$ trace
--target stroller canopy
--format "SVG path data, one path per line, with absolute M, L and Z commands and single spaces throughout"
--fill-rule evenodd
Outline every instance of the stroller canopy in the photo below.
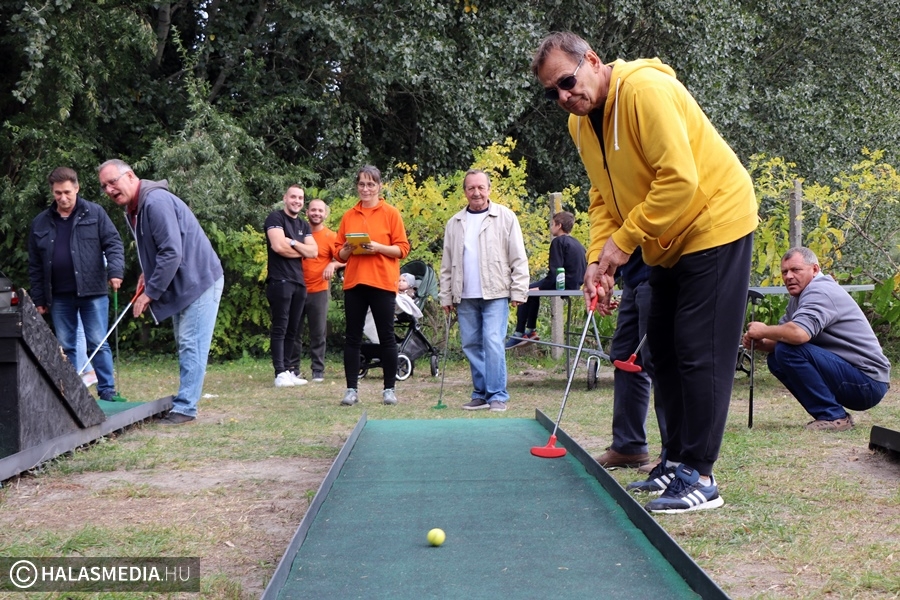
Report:
M 423 309 L 428 298 L 438 299 L 438 283 L 436 274 L 432 267 L 420 260 L 413 260 L 401 266 L 400 272 L 412 274 L 416 279 L 416 302 L 419 308 Z

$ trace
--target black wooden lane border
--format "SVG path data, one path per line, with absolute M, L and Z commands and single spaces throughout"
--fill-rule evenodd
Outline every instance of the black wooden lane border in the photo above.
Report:
M 582 464 L 587 472 L 596 479 L 610 496 L 623 510 L 632 522 L 646 536 L 648 540 L 672 566 L 694 592 L 705 600 L 728 600 L 728 596 L 691 558 L 663 528 L 652 515 L 645 510 L 619 483 L 576 442 L 563 429 L 557 429 L 557 442 Z M 538 422 L 549 431 L 553 429 L 555 421 L 537 408 L 534 415 Z

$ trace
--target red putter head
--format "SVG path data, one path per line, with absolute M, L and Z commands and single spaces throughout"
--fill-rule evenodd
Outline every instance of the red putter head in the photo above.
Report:
M 647 337 L 646 333 L 645 333 L 634 353 L 625 361 L 617 360 L 613 361 L 614 367 L 626 372 L 637 373 L 642 371 L 642 366 L 634 364 L 638 354 L 645 342 Z
M 531 448 L 531 454 L 537 457 L 546 458 L 558 458 L 566 455 L 566 449 L 561 447 L 555 447 L 556 441 L 557 439 L 555 435 L 551 435 L 548 444 L 545 446 L 537 446 Z
M 640 365 L 634 364 L 637 356 L 636 354 L 632 354 L 627 361 L 615 360 L 613 363 L 615 367 L 621 370 L 626 372 L 637 373 L 642 371 L 642 367 Z
M 537 457 L 546 458 L 558 458 L 566 455 L 566 449 L 555 447 L 557 439 L 556 434 L 566 403 L 579 359 L 583 348 L 586 336 L 592 317 L 598 303 L 599 295 L 595 295 L 589 304 L 587 316 L 584 327 L 574 361 L 574 365 L 570 372 L 559 413 L 547 445 L 532 447 L 531 454 Z

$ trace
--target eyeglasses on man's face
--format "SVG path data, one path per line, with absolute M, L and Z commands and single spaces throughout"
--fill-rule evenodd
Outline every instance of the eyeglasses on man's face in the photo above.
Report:
M 568 91 L 574 88 L 577 83 L 576 75 L 583 63 L 585 56 L 583 55 L 579 61 L 572 75 L 560 79 L 554 88 L 545 88 L 544 92 L 546 99 L 553 101 L 559 101 L 559 90 Z
M 110 186 L 114 186 L 122 177 L 126 175 L 129 171 L 120 174 L 113 179 L 105 183 L 101 182 L 100 186 L 102 192 L 105 192 Z

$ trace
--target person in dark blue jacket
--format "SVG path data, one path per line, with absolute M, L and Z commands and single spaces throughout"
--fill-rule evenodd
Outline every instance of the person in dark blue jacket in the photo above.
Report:
M 603 454 L 596 458 L 597 462 L 609 470 L 620 468 L 637 468 L 642 472 L 650 474 L 659 462 L 651 464 L 647 441 L 646 422 L 649 410 L 651 387 L 655 387 L 653 363 L 648 344 L 643 343 L 635 363 L 643 368 L 638 372 L 630 372 L 615 368 L 612 431 L 612 442 Z M 646 333 L 650 310 L 651 290 L 649 279 L 651 268 L 644 263 L 639 246 L 626 264 L 616 271 L 622 291 L 618 306 L 616 326 L 610 346 L 610 361 L 620 360 L 625 361 L 636 351 Z M 668 440 L 664 413 L 661 406 L 654 405 L 663 448 Z M 658 487 L 643 491 L 662 491 L 665 486 L 661 481 Z M 664 474 L 660 473 L 650 479 L 651 483 Z M 651 484 L 640 483 L 645 488 Z
M 117 158 L 100 164 L 98 172 L 101 189 L 117 204 L 125 208 L 126 221 L 135 239 L 141 271 L 138 287 L 143 286 L 143 292 L 134 300 L 133 311 L 135 318 L 148 309 L 156 324 L 172 316 L 180 367 L 180 387 L 173 401 L 173 407 L 162 421 L 166 424 L 180 424 L 195 420 L 202 388 L 219 305 L 224 286 L 224 273 L 220 260 L 195 216 L 184 202 L 169 191 L 167 181 L 139 180 L 130 166 Z
M 533 282 L 529 285 L 529 290 L 551 290 L 556 289 L 557 268 L 563 268 L 565 272 L 565 290 L 580 290 L 586 268 L 586 252 L 584 246 L 575 238 L 570 235 L 575 223 L 574 214 L 565 211 L 554 214 L 551 221 L 550 230 L 553 237 L 549 248 L 549 266 L 547 275 L 541 280 Z M 540 296 L 529 296 L 528 301 L 517 308 L 517 323 L 515 331 L 506 341 L 506 350 L 525 345 L 539 339 L 536 329 L 540 303 Z
M 112 400 L 116 395 L 112 356 L 108 342 L 101 343 L 108 329 L 108 286 L 117 291 L 121 285 L 124 274 L 124 247 L 120 236 L 105 210 L 99 205 L 80 197 L 77 173 L 69 167 L 58 167 L 51 172 L 48 178 L 55 202 L 33 220 L 29 238 L 29 262 L 30 294 L 39 314 L 50 313 L 56 335 L 69 361 L 77 366 L 77 336 L 79 316 L 83 324 L 88 355 L 100 346 L 93 361 L 97 377 L 97 391 L 101 400 Z

